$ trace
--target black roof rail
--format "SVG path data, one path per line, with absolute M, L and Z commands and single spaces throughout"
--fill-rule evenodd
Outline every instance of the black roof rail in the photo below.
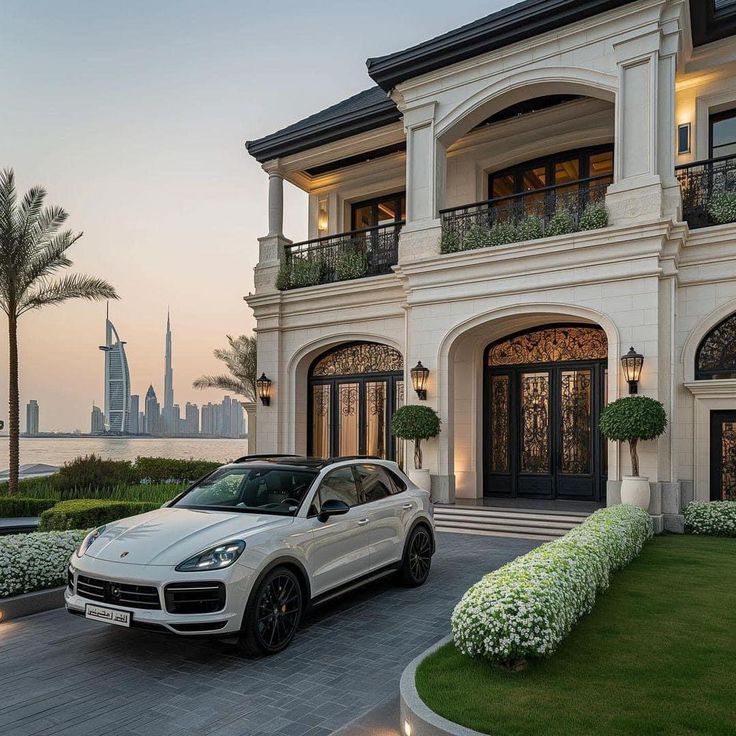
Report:
M 325 465 L 333 464 L 338 462 L 354 460 L 381 460 L 380 456 L 370 455 L 351 455 L 349 456 L 338 456 L 329 458 L 324 461 Z
M 287 458 L 299 458 L 300 456 L 295 454 L 287 453 L 280 454 L 276 453 L 265 453 L 261 454 L 253 454 L 240 457 L 233 461 L 233 463 L 237 463 L 246 462 L 250 460 L 280 459 Z

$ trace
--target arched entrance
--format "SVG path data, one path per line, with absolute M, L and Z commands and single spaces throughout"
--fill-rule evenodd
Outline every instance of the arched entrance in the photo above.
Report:
M 719 408 L 710 410 L 710 500 L 736 500 L 736 410 Z M 695 359 L 695 380 L 733 380 L 736 376 L 736 314 L 731 314 L 716 325 L 707 333 L 698 346 Z
M 398 350 L 383 344 L 368 342 L 353 342 L 332 348 L 315 359 L 310 368 L 308 378 L 308 454 L 319 457 L 355 455 L 369 455 L 401 461 L 402 444 L 391 436 L 390 427 L 393 412 L 404 403 L 403 357 Z
M 598 429 L 598 418 L 606 400 L 608 344 L 605 332 L 598 326 L 575 324 L 546 326 L 520 332 L 492 343 L 486 349 L 484 356 L 484 490 L 485 496 L 604 501 L 607 470 L 605 446 Z

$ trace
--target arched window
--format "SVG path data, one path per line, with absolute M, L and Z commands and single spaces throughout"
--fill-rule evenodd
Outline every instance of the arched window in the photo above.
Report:
M 309 371 L 308 453 L 317 456 L 370 455 L 402 461 L 401 453 L 403 445 L 392 438 L 390 428 L 393 413 L 404 402 L 403 358 L 399 351 L 386 345 L 367 342 L 355 342 L 338 346 L 317 357 Z
M 495 343 L 488 351 L 488 366 L 495 366 L 544 363 L 583 360 L 604 360 L 607 356 L 607 339 L 604 331 L 598 327 L 576 326 L 555 327 L 527 331 Z
M 715 326 L 702 340 L 696 353 L 695 366 L 695 373 L 696 379 L 723 379 L 736 378 L 736 314 L 732 314 Z

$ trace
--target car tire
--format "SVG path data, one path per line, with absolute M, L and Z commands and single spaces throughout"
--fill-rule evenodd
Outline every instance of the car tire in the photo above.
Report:
M 268 572 L 259 583 L 245 610 L 239 641 L 241 651 L 248 656 L 255 656 L 276 654 L 286 648 L 292 640 L 299 626 L 304 608 L 303 591 L 297 575 L 286 567 L 279 566 Z
M 429 574 L 431 563 L 433 547 L 431 531 L 424 525 L 420 524 L 413 529 L 407 542 L 399 573 L 400 580 L 406 587 L 417 587 L 423 585 Z

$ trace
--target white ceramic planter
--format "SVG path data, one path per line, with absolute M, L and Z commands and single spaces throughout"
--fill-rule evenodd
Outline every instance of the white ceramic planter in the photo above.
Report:
M 420 469 L 418 470 L 413 468 L 408 470 L 407 474 L 412 483 L 425 490 L 430 491 L 431 489 L 431 481 L 429 469 Z
M 648 477 L 623 476 L 621 487 L 621 503 L 630 504 L 637 506 L 645 511 L 648 511 L 650 500 L 650 489 Z

